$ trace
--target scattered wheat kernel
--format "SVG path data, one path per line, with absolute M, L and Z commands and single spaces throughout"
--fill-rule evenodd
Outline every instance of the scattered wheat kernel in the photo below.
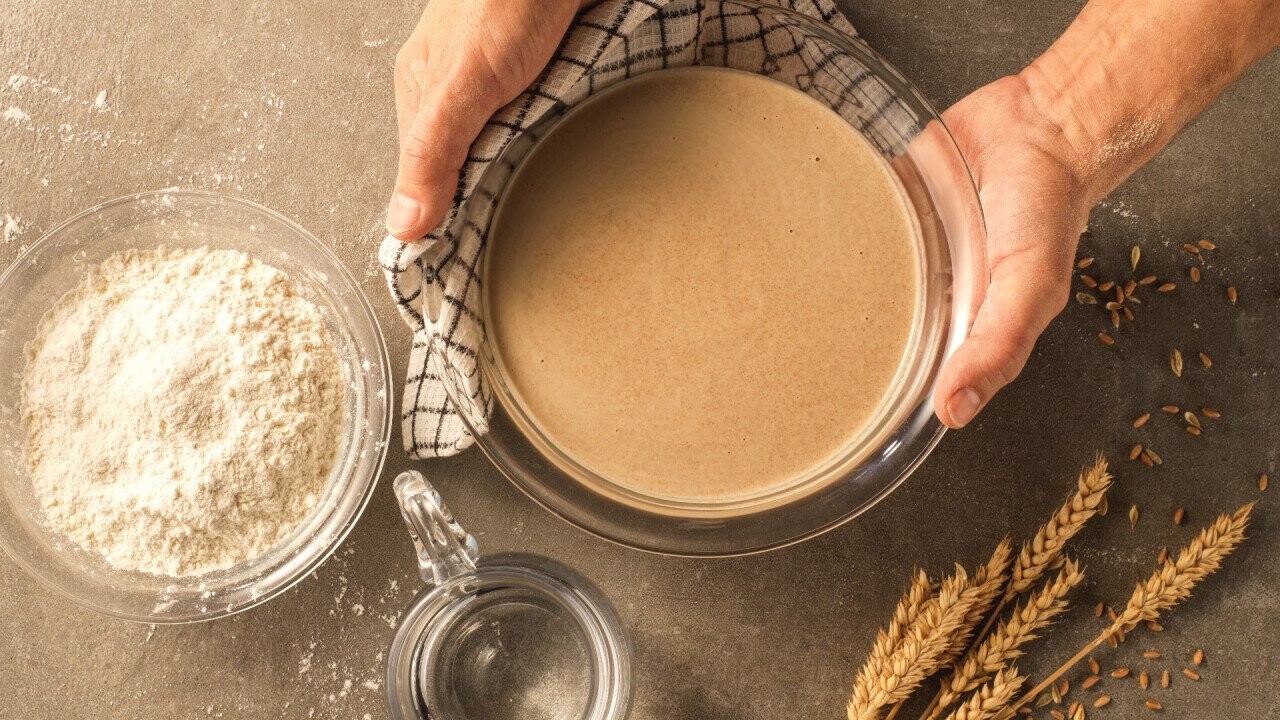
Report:
M 1138 245 L 1134 245 L 1131 249 L 1130 254 L 1131 268 L 1135 270 L 1140 260 L 1141 254 L 1141 249 Z
M 1200 429 L 1201 425 L 1199 419 L 1192 411 L 1186 411 L 1183 416 L 1183 417 L 1187 424 Z
M 1126 296 L 1131 296 L 1136 289 L 1138 283 L 1134 280 L 1128 280 L 1124 286 L 1124 292 Z
M 1151 632 L 1163 632 L 1164 628 L 1163 625 L 1156 621 L 1152 620 L 1148 620 L 1145 625 L 1147 629 Z
M 1147 671 L 1141 671 L 1139 675 L 1139 683 L 1140 687 L 1144 690 L 1148 689 L 1150 684 L 1150 677 Z
M 1166 293 L 1171 292 L 1176 289 L 1176 284 L 1172 282 L 1167 282 L 1160 285 L 1157 290 L 1162 293 Z
M 1154 467 L 1154 462 L 1151 457 L 1149 451 L 1144 449 L 1141 453 L 1139 457 L 1142 463 L 1148 467 Z
M 1125 302 L 1125 294 L 1123 288 L 1116 286 L 1114 290 L 1115 297 L 1117 302 Z
M 1115 343 L 1115 339 L 1106 332 L 1098 332 L 1098 338 L 1104 345 L 1109 346 L 1113 346 Z
M 1142 300 L 1135 295 L 1130 295 L 1126 298 L 1128 302 L 1134 304 L 1142 304 Z
M 1128 515 L 1131 528 L 1136 528 L 1139 518 L 1139 512 L 1137 504 L 1131 506 Z
M 1082 689 L 1090 689 L 1099 682 L 1100 682 L 1101 678 L 1096 674 L 1088 677 L 1081 683 Z
M 1130 673 L 1130 669 L 1127 667 L 1121 667 L 1114 670 L 1110 673 L 1111 677 L 1118 679 L 1126 678 Z
M 1095 257 L 1086 257 L 1077 262 L 1077 269 L 1084 269 L 1090 267 L 1095 261 Z
M 1148 422 L 1150 418 L 1150 413 L 1144 413 L 1134 420 L 1133 425 L 1134 428 L 1140 428 Z
M 1152 650 L 1148 650 L 1143 652 L 1143 658 L 1149 660 L 1154 660 L 1158 659 L 1162 656 L 1158 651 Z
M 1104 307 L 1110 311 L 1116 311 L 1123 307 L 1122 303 L 1112 301 L 1106 303 Z
M 1111 321 L 1113 328 L 1119 328 L 1120 324 L 1120 315 L 1118 311 L 1112 310 L 1110 313 Z
M 1076 701 L 1072 706 L 1070 718 L 1072 720 L 1086 720 L 1085 710 L 1082 704 Z
M 1157 561 L 1157 566 L 1162 566 L 1168 561 L 1169 557 L 1169 551 L 1167 547 L 1162 547 L 1158 554 Z
M 1118 643 L 1122 643 L 1126 642 L 1127 638 L 1127 634 L 1122 629 L 1116 632 L 1115 636 L 1118 642 Z
M 1190 434 L 1194 436 L 1201 436 L 1201 429 L 1197 427 L 1193 426 L 1187 426 L 1186 431 Z
M 1114 281 L 1109 281 L 1109 280 L 1100 283 L 1097 287 L 1098 291 L 1105 292 L 1110 291 L 1115 285 Z
M 1041 694 L 1036 700 L 1035 705 L 1038 708 L 1044 707 L 1052 702 L 1052 697 L 1050 693 L 1046 691 Z
M 1061 704 L 1062 698 L 1057 685 L 1051 685 L 1050 689 L 1052 700 L 1054 704 Z
M 1208 368 L 1212 367 L 1213 363 L 1211 357 L 1204 352 L 1200 352 L 1199 357 L 1204 367 Z
M 1226 290 L 1226 294 L 1228 299 L 1231 304 L 1236 304 L 1238 299 L 1238 290 L 1233 286 L 1228 286 Z
M 1057 709 L 1050 709 L 1050 715 L 1056 720 L 1067 720 L 1066 715 L 1061 711 Z
M 1137 283 L 1142 286 L 1147 286 L 1153 284 L 1157 281 L 1157 277 L 1154 275 L 1149 275 L 1142 278 Z
M 1097 305 L 1097 300 L 1095 296 L 1086 292 L 1077 292 L 1075 296 L 1076 300 L 1079 304 L 1090 305 Z
M 1064 697 L 1069 694 L 1070 687 L 1069 679 L 1063 678 L 1059 685 L 1059 694 Z
M 1155 711 L 1159 711 L 1163 709 L 1161 704 L 1157 701 L 1153 699 L 1147 699 L 1144 703 L 1145 707 L 1150 710 Z
M 1143 448 L 1141 444 L 1135 444 L 1131 449 L 1129 454 L 1129 458 L 1131 461 L 1137 459 L 1142 452 Z
M 1201 411 L 1205 416 L 1211 419 L 1218 419 L 1221 417 L 1221 413 L 1216 409 L 1207 407 L 1203 407 Z
M 1177 377 L 1181 377 L 1183 369 L 1183 358 L 1180 350 L 1175 348 L 1172 352 L 1170 358 L 1170 366 L 1172 371 Z
M 1213 242 L 1207 239 L 1202 239 L 1198 241 L 1199 247 L 1205 250 L 1215 250 L 1216 246 Z
M 1114 648 L 1118 646 L 1118 642 L 1115 635 L 1108 637 L 1107 641 L 1110 647 Z
M 1192 661 L 1195 666 L 1201 666 L 1204 661 L 1205 655 L 1202 649 L 1196 649 L 1193 654 Z
M 1185 518 L 1185 512 L 1186 512 L 1184 507 L 1180 507 L 1175 510 L 1173 517 L 1173 521 L 1175 525 L 1181 526 Z
M 1269 484 L 1269 477 L 1265 472 L 1259 476 L 1258 481 L 1258 487 L 1259 491 L 1265 492 Z
M 1179 412 L 1180 408 L 1176 405 L 1166 405 L 1161 408 L 1164 412 L 1171 414 L 1175 414 Z
M 1195 266 L 1189 267 L 1189 275 L 1193 283 L 1199 283 L 1201 278 L 1201 272 L 1199 268 Z
M 1152 448 L 1148 446 L 1144 451 L 1156 465 L 1162 465 L 1163 461 L 1161 457 Z
M 1193 681 L 1199 681 L 1201 678 L 1200 674 L 1196 671 L 1190 668 L 1184 668 L 1182 672 L 1184 676 Z
M 1105 603 L 1101 602 L 1098 602 L 1094 610 L 1094 616 L 1100 619 L 1105 609 Z M 1093 668 L 1097 664 L 1095 659 L 1090 658 L 1090 667 Z M 1092 672 L 1096 673 L 1098 672 L 1095 668 Z
M 1133 322 L 1135 318 L 1134 314 L 1131 308 L 1127 306 L 1125 306 L 1122 311 L 1125 317 L 1128 321 Z M 1138 300 L 1135 298 L 1130 298 L 1136 302 Z
M 1026 705 L 1022 705 L 1017 709 L 1018 714 L 1024 716 L 1028 716 L 1032 715 L 1034 711 L 1031 707 Z
M 1087 275 L 1081 275 L 1080 278 L 1081 282 L 1086 286 L 1090 288 L 1098 288 L 1098 281 L 1091 276 Z
M 1161 684 L 1162 688 L 1169 688 L 1171 684 L 1171 679 L 1170 674 L 1168 670 L 1163 670 L 1161 677 Z
M 1193 244 L 1189 243 L 1185 243 L 1183 246 L 1186 251 L 1192 254 L 1198 255 L 1200 252 L 1200 248 Z
M 1093 703 L 1093 707 L 1097 708 L 1101 708 L 1111 702 L 1111 696 L 1103 694 L 1099 696 L 1095 699 Z

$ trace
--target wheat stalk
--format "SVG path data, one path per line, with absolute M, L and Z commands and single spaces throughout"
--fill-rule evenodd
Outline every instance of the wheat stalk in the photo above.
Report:
M 975 571 L 972 583 L 978 590 L 978 598 L 965 618 L 962 626 L 957 631 L 945 653 L 938 660 L 937 664 L 940 669 L 953 663 L 968 647 L 974 630 L 990 610 L 992 605 L 1002 594 L 1009 578 L 1009 569 L 1012 558 L 1012 541 L 1007 535 L 999 544 L 987 562 Z M 902 702 L 898 701 L 884 720 L 893 720 L 902 709 Z
M 1188 596 L 1196 585 L 1221 567 L 1221 563 L 1245 538 L 1245 534 L 1254 505 L 1250 502 L 1229 515 L 1220 515 L 1214 523 L 1203 529 L 1193 541 L 1181 550 L 1176 560 L 1163 563 L 1148 580 L 1137 585 L 1125 609 L 1110 626 L 1052 674 L 998 714 L 993 720 L 1006 720 L 1013 717 L 1017 708 L 1029 702 L 1109 638 L 1136 626 L 1140 621 L 1156 619 L 1162 611 L 1169 609 Z
M 947 720 L 989 720 L 1006 707 L 1026 680 L 1015 668 L 1006 668 L 997 672 L 992 680 L 981 687 L 965 702 L 948 715 Z
M 1127 633 L 1143 621 L 1156 619 L 1162 611 L 1171 607 L 1189 596 L 1195 585 L 1220 568 L 1221 561 L 1243 541 L 1254 503 L 1248 503 L 1230 515 L 1223 514 L 1211 525 L 1203 529 L 1195 539 L 1179 553 L 1176 561 L 1167 561 L 1144 583 L 1137 585 L 1125 609 L 1119 616 L 1115 624 L 1119 633 Z
M 1112 483 L 1105 458 L 1099 455 L 1094 464 L 1080 475 L 1077 490 L 1046 524 L 1042 526 L 1032 540 L 1024 544 L 1012 571 L 1012 578 L 1005 596 L 1006 602 L 1027 590 L 1041 578 L 1050 568 L 1055 566 L 1061 557 L 1065 544 L 1080 531 L 1088 520 L 1094 516 Z
M 1012 540 L 1007 535 L 998 545 L 990 559 L 974 573 L 973 584 L 979 589 L 978 600 L 966 617 L 962 631 L 956 635 L 946 652 L 939 660 L 939 666 L 951 665 L 968 648 L 973 632 L 991 609 L 993 604 L 1004 592 L 1009 579 L 1009 569 L 1012 558 Z
M 938 661 L 950 646 L 956 632 L 961 628 L 974 603 L 978 601 L 981 589 L 973 584 L 962 567 L 956 566 L 956 573 L 943 581 L 937 595 L 923 604 L 895 649 L 885 655 L 879 637 L 868 661 L 859 672 L 848 707 L 849 720 L 875 720 L 882 708 L 904 700 L 929 676 L 939 669 Z M 884 632 L 884 640 L 890 640 L 890 634 Z
M 1075 561 L 1067 559 L 1063 568 L 1054 579 L 1046 582 L 1039 591 L 1016 609 L 1008 620 L 1000 623 L 996 630 L 965 656 L 963 660 L 955 665 L 948 681 L 944 683 L 935 708 L 930 717 L 935 718 L 947 707 L 957 701 L 963 694 L 972 690 L 1005 668 L 1008 662 L 1022 655 L 1021 646 L 1037 637 L 1036 632 L 1049 624 L 1067 607 L 1065 595 L 1082 580 L 1084 575 Z

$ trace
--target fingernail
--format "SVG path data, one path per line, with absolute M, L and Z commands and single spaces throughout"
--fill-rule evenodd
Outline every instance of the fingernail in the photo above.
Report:
M 388 232 L 397 235 L 415 228 L 418 224 L 423 211 L 422 205 L 415 200 L 400 193 L 396 193 L 389 204 L 386 225 Z
M 977 392 L 971 387 L 964 387 L 952 394 L 947 403 L 947 411 L 953 423 L 958 427 L 963 427 L 969 423 L 980 409 L 981 399 Z

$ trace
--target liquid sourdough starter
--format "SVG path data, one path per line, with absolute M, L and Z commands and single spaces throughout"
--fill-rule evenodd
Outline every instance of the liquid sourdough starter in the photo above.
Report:
M 879 153 L 832 110 L 789 86 L 751 74 L 711 67 L 657 72 L 622 84 L 574 110 L 538 145 L 512 179 L 491 229 L 486 261 L 486 320 L 499 368 L 516 404 L 550 444 L 578 464 L 630 493 L 679 503 L 726 503 L 783 490 L 848 454 L 884 405 L 917 322 L 920 275 L 916 225 L 899 185 Z

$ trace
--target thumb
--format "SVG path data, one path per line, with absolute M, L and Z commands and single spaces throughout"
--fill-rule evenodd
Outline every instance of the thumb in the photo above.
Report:
M 944 424 L 954 429 L 967 425 L 999 390 L 1016 378 L 1023 368 L 1039 336 L 1066 304 L 1078 230 L 1082 223 L 1058 222 L 1043 224 L 1014 223 L 1004 232 L 1032 238 L 1029 242 L 1013 243 L 1001 239 L 1001 229 L 992 222 L 991 246 L 993 250 L 991 281 L 968 338 L 944 366 L 934 393 L 935 413 Z M 1002 255 L 998 254 L 1002 246 L 1009 249 Z
M 501 106 L 502 100 L 493 93 L 473 94 L 454 87 L 438 92 L 424 94 L 412 123 L 402 139 L 397 180 L 387 211 L 386 227 L 389 233 L 404 241 L 416 241 L 436 227 L 447 213 L 456 191 L 460 170 L 466 159 L 469 148 L 491 114 Z

